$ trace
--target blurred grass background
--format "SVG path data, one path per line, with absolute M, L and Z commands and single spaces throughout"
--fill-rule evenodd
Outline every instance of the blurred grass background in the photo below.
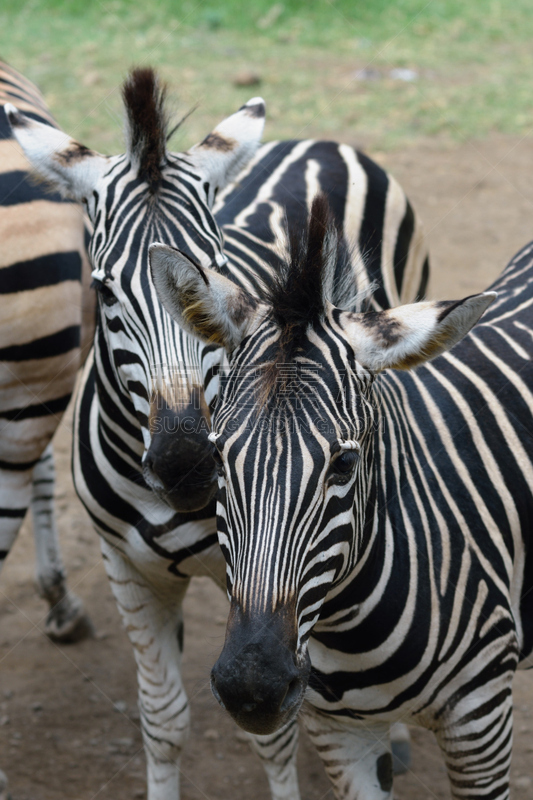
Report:
M 0 11 L 0 55 L 40 86 L 61 126 L 81 141 L 106 153 L 122 151 L 122 118 L 119 88 L 128 68 L 136 64 L 156 64 L 170 85 L 178 116 L 199 102 L 199 108 L 175 138 L 173 148 L 186 148 L 251 96 L 261 94 L 268 101 L 266 139 L 313 136 L 330 137 L 358 143 L 371 149 L 387 150 L 414 145 L 423 137 L 440 137 L 448 142 L 487 137 L 494 132 L 524 136 L 533 128 L 532 80 L 533 68 L 533 14 L 530 0 L 291 0 L 280 3 L 269 0 L 158 0 L 154 2 L 131 0 L 2 0 Z M 252 73 L 260 79 L 259 85 L 235 86 L 242 73 Z

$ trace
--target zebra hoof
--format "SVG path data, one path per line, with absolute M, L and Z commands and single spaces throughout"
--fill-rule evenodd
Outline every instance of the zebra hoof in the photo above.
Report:
M 391 728 L 390 732 L 391 746 L 393 761 L 393 771 L 394 775 L 400 775 L 405 773 L 410 769 L 412 759 L 410 735 L 408 728 L 404 723 L 395 723 Z
M 75 643 L 95 635 L 94 626 L 85 611 L 81 600 L 70 592 L 51 608 L 45 623 L 45 633 L 52 641 L 66 644 Z
M 7 791 L 8 781 L 7 777 L 4 772 L 0 769 L 0 800 L 12 800 L 11 795 Z

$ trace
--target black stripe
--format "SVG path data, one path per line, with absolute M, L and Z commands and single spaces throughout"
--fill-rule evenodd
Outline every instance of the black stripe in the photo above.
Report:
M 384 226 L 386 201 L 389 181 L 387 174 L 375 163 L 365 155 L 358 152 L 358 159 L 361 166 L 367 175 L 368 183 L 364 213 L 359 236 L 359 246 L 366 266 L 370 281 L 376 281 L 378 288 L 374 293 L 375 300 L 383 308 L 387 308 L 389 304 L 383 284 L 381 267 L 382 261 L 382 238 Z
M 423 300 L 425 297 L 430 271 L 429 256 L 427 256 L 424 262 L 422 270 L 420 284 L 418 293 L 416 299 L 418 301 Z
M 173 559 L 173 564 L 169 567 L 169 571 L 179 577 L 188 577 L 179 570 L 182 561 L 199 554 L 218 543 L 218 537 L 216 533 L 205 536 L 189 546 L 173 552 L 171 556 Z M 215 511 L 213 507 L 213 502 L 206 508 L 212 510 L 209 512 L 205 509 L 198 513 L 206 512 L 204 519 L 210 516 L 214 516 Z
M 36 459 L 28 462 L 11 462 L 0 460 L 0 469 L 3 469 L 11 471 L 26 471 L 34 468 L 40 459 Z
M 49 358 L 67 353 L 80 345 L 80 326 L 76 325 L 67 327 L 48 336 L 40 338 L 22 345 L 15 345 L 0 349 L 0 361 L 15 361 L 19 362 L 28 360 Z
M 142 383 L 138 381 L 128 380 L 127 385 L 130 394 L 135 394 L 139 396 L 148 402 L 149 398 L 146 388 Z
M 340 156 L 338 142 L 321 141 L 314 144 L 307 153 L 307 159 L 316 159 L 320 165 L 320 171 L 318 177 L 321 189 L 327 195 L 329 206 L 336 223 L 342 230 L 344 226 L 346 201 L 348 194 L 348 171 L 344 159 Z
M 103 418 L 99 418 L 99 424 L 101 429 L 105 434 L 106 438 L 113 444 L 115 448 L 130 458 L 133 463 L 138 463 L 140 473 L 142 468 L 138 454 L 129 448 L 126 444 L 123 436 L 119 435 L 121 431 L 116 432 L 105 422 Z
M 0 269 L 0 294 L 16 293 L 59 284 L 65 281 L 81 281 L 81 257 L 78 251 L 71 251 L 41 256 L 31 260 L 17 263 L 11 266 Z
M 0 78 L 0 82 L 6 94 L 13 98 L 18 98 L 29 104 L 33 104 L 43 111 L 47 111 L 37 89 L 29 80 L 13 70 L 10 71 L 12 75 L 12 79 L 6 77 L 5 74 Z M 36 110 L 32 111 L 22 112 L 27 115 L 31 113 L 37 114 Z M 6 65 L 2 63 L 2 70 L 6 72 Z
M 66 409 L 72 393 L 59 397 L 40 404 L 31 405 L 18 409 L 12 409 L 4 411 L 0 411 L 0 418 L 12 421 L 20 421 L 25 419 L 41 417 L 62 413 Z
M 414 212 L 408 200 L 407 207 L 401 224 L 398 233 L 394 254 L 394 271 L 398 295 L 401 295 L 405 269 L 414 229 Z
M 223 207 L 216 213 L 216 220 L 220 226 L 233 223 L 235 217 L 249 205 L 257 195 L 257 190 L 291 152 L 299 142 L 295 140 L 280 143 L 273 147 L 271 151 L 256 164 L 248 175 L 238 181 L 235 186 L 225 198 Z M 267 242 L 271 240 L 272 234 L 270 225 L 267 225 Z
M 13 138 L 11 129 L 3 106 L 0 106 L 0 140 L 7 140 Z M 24 115 L 39 122 L 50 125 L 49 121 L 35 112 L 24 111 Z M 14 92 L 10 92 L 10 97 L 14 105 L 17 105 L 17 100 L 18 96 Z M 6 82 L 3 77 L 0 81 L 4 86 Z M 25 102 L 29 102 L 21 97 L 19 98 Z
M 22 519 L 26 514 L 27 508 L 19 509 L 0 508 L 0 517 L 11 518 L 18 518 Z
M 14 170 L 0 174 L 0 206 L 5 207 L 26 204 L 32 201 L 39 200 L 45 200 L 52 203 L 70 203 L 71 201 L 63 199 L 59 193 L 39 185 L 30 175 L 27 171 L 21 170 Z M 31 210 L 27 209 L 28 216 L 31 216 Z M 2 139 L 0 127 L 0 139 Z

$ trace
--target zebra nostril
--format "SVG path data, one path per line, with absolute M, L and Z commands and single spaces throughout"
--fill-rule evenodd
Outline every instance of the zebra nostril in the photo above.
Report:
M 298 678 L 294 678 L 289 684 L 285 695 L 280 706 L 280 711 L 283 712 L 292 707 L 296 703 L 300 696 L 301 686 L 300 682 Z
M 223 702 L 217 687 L 216 677 L 212 672 L 210 682 L 213 695 L 222 708 L 225 708 L 224 702 Z
M 152 472 L 153 470 L 154 458 L 153 454 L 149 451 L 147 451 L 145 455 L 145 457 L 143 461 L 143 467 L 148 470 Z
M 243 704 L 242 708 L 244 712 L 249 713 L 253 711 L 257 708 L 257 703 L 247 703 Z

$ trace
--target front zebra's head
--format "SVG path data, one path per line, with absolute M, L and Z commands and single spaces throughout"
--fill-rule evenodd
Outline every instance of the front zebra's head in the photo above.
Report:
M 222 268 L 226 261 L 221 233 L 211 211 L 216 193 L 230 183 L 253 156 L 261 140 L 265 111 L 262 99 L 256 97 L 224 121 L 201 142 L 183 154 L 167 151 L 168 123 L 164 89 L 151 69 L 134 69 L 125 83 L 122 91 L 126 114 L 126 154 L 110 157 L 103 156 L 78 143 L 59 130 L 37 122 L 6 104 L 6 112 L 14 133 L 37 173 L 68 197 L 85 204 L 94 229 L 89 250 L 99 302 L 99 321 L 95 342 L 95 360 L 101 412 L 99 419 L 107 438 L 120 434 L 122 453 L 127 447 L 127 459 L 141 465 L 146 483 L 175 510 L 187 512 L 205 507 L 216 491 L 216 471 L 208 436 L 210 428 L 210 406 L 218 389 L 217 368 L 223 352 L 214 337 L 207 345 L 183 332 L 159 302 L 148 267 L 148 247 L 155 239 L 181 249 L 199 265 Z
M 211 674 L 214 694 L 242 727 L 258 734 L 273 732 L 296 714 L 302 702 L 310 670 L 307 643 L 326 597 L 355 571 L 372 531 L 365 514 L 374 483 L 374 452 L 379 435 L 373 391 L 374 374 L 388 368 L 409 369 L 453 346 L 470 328 L 496 296 L 491 292 L 455 302 L 422 302 L 380 312 L 355 312 L 349 286 L 353 283 L 353 269 L 349 262 L 339 264 L 343 251 L 330 224 L 326 199 L 319 197 L 314 201 L 307 231 L 290 237 L 290 260 L 257 309 L 251 309 L 228 281 L 213 271 L 199 269 L 184 256 L 155 245 L 151 249 L 152 268 L 165 305 L 178 321 L 201 337 L 215 329 L 231 355 L 231 367 L 216 408 L 211 437 L 215 447 L 219 473 L 218 531 L 227 564 L 227 583 L 231 606 L 224 649 Z

